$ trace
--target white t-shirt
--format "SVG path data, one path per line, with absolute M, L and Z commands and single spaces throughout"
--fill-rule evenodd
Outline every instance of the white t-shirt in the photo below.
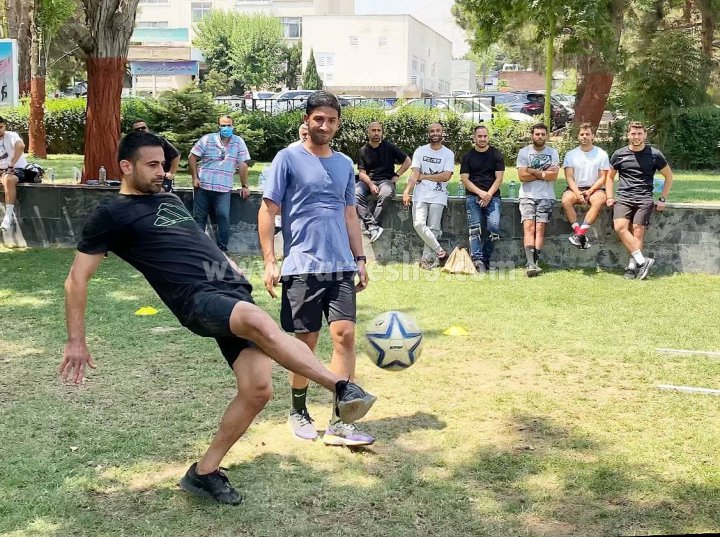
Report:
M 10 166 L 11 161 L 15 155 L 15 145 L 18 141 L 22 141 L 21 137 L 16 132 L 6 131 L 4 135 L 0 140 L 0 169 L 4 169 Z M 21 169 L 27 167 L 27 162 L 23 153 L 15 164 L 15 168 Z
M 591 187 L 598 179 L 600 170 L 609 170 L 610 166 L 608 154 L 601 148 L 594 146 L 590 151 L 586 152 L 579 147 L 568 152 L 565 157 L 563 164 L 563 168 L 573 168 L 575 182 L 579 188 Z
M 419 148 L 414 152 L 412 160 L 411 169 L 420 169 L 420 174 L 425 175 L 430 175 L 439 174 L 446 171 L 454 172 L 454 153 L 448 148 L 443 146 L 438 150 L 433 150 L 429 143 Z M 428 180 L 423 180 L 415 185 L 413 193 L 413 200 L 417 202 L 436 203 L 446 206 L 448 197 L 447 182 L 436 182 Z
M 519 151 L 516 163 L 517 168 L 525 167 L 542 170 L 546 170 L 552 166 L 559 164 L 559 155 L 556 149 L 546 146 L 540 151 L 535 150 L 533 145 L 528 145 Z M 532 181 L 522 182 L 519 191 L 519 198 L 544 199 L 555 199 L 553 182 L 540 179 L 537 179 Z

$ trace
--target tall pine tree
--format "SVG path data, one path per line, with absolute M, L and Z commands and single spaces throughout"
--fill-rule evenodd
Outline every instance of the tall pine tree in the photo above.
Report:
M 303 79 L 303 89 L 314 90 L 319 90 L 323 88 L 323 83 L 318 73 L 313 51 L 311 48 Z

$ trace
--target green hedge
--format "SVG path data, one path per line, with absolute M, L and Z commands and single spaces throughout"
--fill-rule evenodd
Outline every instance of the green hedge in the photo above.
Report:
M 674 116 L 665 149 L 665 155 L 673 167 L 685 169 L 720 169 L 720 126 L 720 108 L 713 106 L 705 106 L 685 109 Z

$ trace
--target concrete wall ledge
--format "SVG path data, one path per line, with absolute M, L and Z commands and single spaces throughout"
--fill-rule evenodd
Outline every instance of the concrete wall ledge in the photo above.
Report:
M 73 185 L 28 184 L 19 186 L 16 208 L 16 226 L 3 234 L 3 243 L 9 247 L 74 247 L 77 243 L 85 220 L 101 201 L 118 194 L 118 187 Z M 669 203 L 664 212 L 654 214 L 646 236 L 644 253 L 657 259 L 654 272 L 663 273 L 682 272 L 720 274 L 720 205 Z M 605 210 L 587 235 L 592 245 L 589 250 L 578 250 L 569 243 L 570 228 L 558 201 L 547 229 L 542 260 L 548 267 L 621 269 L 629 258 L 613 231 L 610 210 Z M 419 259 L 423 245 L 412 226 L 411 212 L 402 207 L 401 197 L 397 196 L 383 217 L 385 231 L 378 241 L 371 244 L 365 240 L 366 255 L 378 262 L 395 262 L 416 263 Z M 257 214 L 262 194 L 254 191 L 249 199 L 243 201 L 237 193 L 232 195 L 230 251 L 240 255 L 260 255 L 257 234 Z M 522 267 L 525 263 L 522 239 L 522 227 L 516 199 L 509 199 L 502 202 L 501 239 L 496 243 L 493 264 L 503 268 Z M 446 250 L 458 246 L 467 246 L 467 228 L 464 199 L 451 197 L 443 218 L 441 243 Z M 192 210 L 192 189 L 179 189 L 175 191 L 188 208 Z M 0 209 L 0 217 L 4 216 L 4 204 Z

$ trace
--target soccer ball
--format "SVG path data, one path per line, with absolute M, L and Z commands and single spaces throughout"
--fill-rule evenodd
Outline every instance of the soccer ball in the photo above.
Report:
M 381 314 L 376 317 L 368 324 L 365 335 L 365 350 L 371 361 L 379 367 L 386 370 L 397 371 L 407 369 L 415 363 L 421 354 L 423 335 L 417 324 L 411 317 L 404 313 L 396 311 L 390 311 Z

